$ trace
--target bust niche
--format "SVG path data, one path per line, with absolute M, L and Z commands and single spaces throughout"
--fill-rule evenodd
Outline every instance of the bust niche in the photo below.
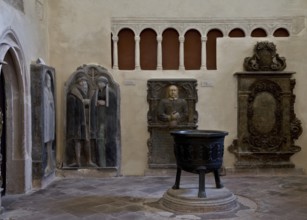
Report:
M 265 41 L 256 43 L 254 50 L 254 55 L 251 57 L 246 57 L 244 61 L 244 66 L 246 71 L 234 73 L 238 81 L 238 138 L 234 140 L 232 144 L 229 148 L 230 152 L 235 154 L 236 157 L 235 168 L 294 168 L 294 164 L 290 161 L 290 157 L 301 150 L 300 146 L 295 146 L 294 141 L 302 134 L 301 122 L 296 117 L 294 110 L 295 97 L 293 91 L 296 81 L 292 77 L 296 72 L 283 71 L 286 66 L 286 62 L 285 58 L 279 56 L 276 52 L 276 46 L 270 42 Z

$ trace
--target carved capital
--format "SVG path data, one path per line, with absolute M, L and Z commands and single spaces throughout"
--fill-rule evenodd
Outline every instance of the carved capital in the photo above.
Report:
M 201 41 L 204 42 L 206 42 L 208 38 L 203 36 L 202 38 L 201 36 Z
M 156 38 L 158 42 L 162 42 L 163 37 L 160 35 L 159 34 Z
M 185 41 L 185 37 L 183 36 L 179 36 L 179 42 L 182 43 Z
M 112 38 L 113 42 L 117 42 L 119 38 L 117 37 L 119 36 L 113 36 Z

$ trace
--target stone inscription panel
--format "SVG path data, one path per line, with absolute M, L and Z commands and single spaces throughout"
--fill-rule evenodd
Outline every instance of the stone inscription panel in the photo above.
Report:
M 157 168 L 162 166 L 167 167 L 174 167 L 174 164 L 176 164 L 173 145 L 174 145 L 174 141 L 172 136 L 169 134 L 170 130 L 168 129 L 154 129 L 152 133 L 152 141 L 154 145 L 154 146 L 151 153 L 151 159 L 153 159 L 149 162 L 149 166 L 153 168 Z

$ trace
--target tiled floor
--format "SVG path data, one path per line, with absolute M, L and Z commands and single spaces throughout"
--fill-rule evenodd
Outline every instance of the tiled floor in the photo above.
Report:
M 161 208 L 159 201 L 163 195 L 174 183 L 174 176 L 160 177 L 155 176 L 137 177 L 88 178 L 64 178 L 56 180 L 45 189 L 41 190 L 25 195 L 6 196 L 2 197 L 2 204 L 5 208 L 4 213 L 0 215 L 0 219 L 24 219 L 39 220 L 44 219 L 53 220 L 57 219 L 61 220 L 88 219 L 110 220 L 121 219 L 127 220 L 172 219 L 240 219 L 244 220 L 251 219 L 275 220 L 274 219 L 307 220 L 307 175 L 279 175 L 275 176 L 267 175 L 227 175 L 221 177 L 225 186 L 237 196 L 239 207 L 233 211 L 214 213 L 177 213 L 167 210 Z M 197 187 L 198 180 L 197 176 L 182 176 L 182 188 L 186 184 L 195 184 Z M 206 184 L 210 184 L 215 183 L 211 174 L 207 174 Z

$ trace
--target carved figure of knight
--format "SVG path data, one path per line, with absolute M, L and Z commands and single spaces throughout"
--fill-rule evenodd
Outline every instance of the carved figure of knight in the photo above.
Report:
M 90 140 L 94 138 L 93 134 L 96 134 L 91 132 L 93 123 L 92 125 L 91 121 L 95 121 L 96 114 L 94 112 L 95 109 L 91 103 L 93 98 L 95 98 L 90 91 L 88 80 L 85 74 L 80 74 L 76 76 L 75 84 L 71 88 L 67 96 L 67 140 L 72 144 L 69 146 L 74 146 L 75 156 L 75 163 L 69 164 L 70 167 L 78 167 L 82 166 L 81 161 L 81 148 L 83 148 L 85 155 L 85 159 L 87 167 L 96 167 L 97 165 L 92 161 L 91 152 L 91 147 Z

